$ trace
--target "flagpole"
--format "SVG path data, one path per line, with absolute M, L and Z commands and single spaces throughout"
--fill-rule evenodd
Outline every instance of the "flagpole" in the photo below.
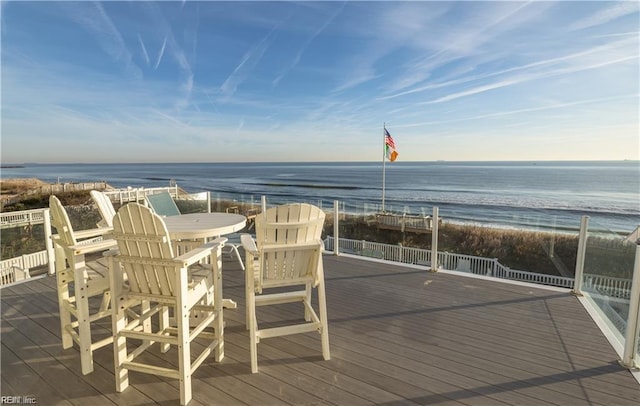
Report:
M 383 214 L 385 211 L 385 189 L 386 175 L 385 158 L 386 142 L 385 135 L 386 123 L 383 123 L 383 139 L 382 158 L 383 174 L 382 183 L 382 202 L 381 207 Z

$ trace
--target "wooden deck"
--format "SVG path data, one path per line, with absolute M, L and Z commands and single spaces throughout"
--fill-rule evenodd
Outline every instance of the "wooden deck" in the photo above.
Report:
M 433 404 L 488 405 L 640 405 L 640 386 L 630 373 L 618 365 L 617 356 L 579 302 L 567 292 L 523 286 L 447 274 L 435 274 L 404 267 L 346 257 L 325 256 L 331 352 L 331 361 L 322 361 L 318 333 L 263 340 L 259 347 L 259 374 L 250 374 L 248 335 L 244 329 L 243 278 L 233 261 L 225 261 L 224 296 L 238 300 L 238 310 L 226 310 L 226 358 L 218 365 L 211 356 L 194 374 L 192 405 L 291 405 L 314 404 L 356 405 L 378 404 L 387 405 Z M 64 351 L 61 346 L 54 278 L 47 277 L 0 290 L 2 310 L 1 340 L 1 396 L 30 396 L 42 405 L 120 405 L 177 404 L 180 396 L 177 381 L 138 373 L 130 373 L 131 386 L 122 393 L 115 393 L 111 346 L 95 353 L 95 372 L 83 377 L 77 347 Z M 294 318 L 288 304 L 279 313 Z M 165 360 L 159 351 L 148 356 Z M 110 326 L 107 321 L 102 332 L 108 334 Z

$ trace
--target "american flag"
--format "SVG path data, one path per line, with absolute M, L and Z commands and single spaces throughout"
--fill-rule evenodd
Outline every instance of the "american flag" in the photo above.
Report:
M 386 128 L 384 129 L 385 133 L 385 141 L 386 145 L 390 147 L 395 150 L 396 149 L 394 140 L 393 139 Z

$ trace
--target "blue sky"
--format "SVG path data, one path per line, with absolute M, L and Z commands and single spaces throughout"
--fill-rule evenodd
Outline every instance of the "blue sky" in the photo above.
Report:
M 2 87 L 1 162 L 124 162 L 375 161 L 381 159 L 383 122 L 395 139 L 400 161 L 445 160 L 546 160 L 639 159 L 639 2 L 612 2 L 430 2 L 131 2 L 2 2 Z

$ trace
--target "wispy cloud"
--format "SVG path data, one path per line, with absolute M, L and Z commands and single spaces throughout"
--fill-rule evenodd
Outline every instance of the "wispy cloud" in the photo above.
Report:
M 557 66 L 564 63 L 571 63 L 575 65 L 575 70 L 570 69 L 565 72 L 569 73 L 585 69 L 592 69 L 585 65 L 585 61 L 592 55 L 601 55 L 606 64 L 610 64 L 606 60 L 612 58 L 616 60 L 616 63 L 621 61 L 619 55 L 629 55 L 629 53 L 636 55 L 624 60 L 637 58 L 638 53 L 637 48 L 638 38 L 626 38 L 624 39 L 601 45 L 596 46 L 558 57 L 551 58 L 505 69 L 476 75 L 464 76 L 462 78 L 432 83 L 397 93 L 378 97 L 378 100 L 385 100 L 420 92 L 462 84 L 521 71 L 528 71 L 541 68 Z M 529 76 L 536 79 L 544 76 L 543 72 L 538 74 Z M 479 91 L 486 87 L 486 90 L 491 90 L 491 86 L 480 86 Z M 513 80 L 504 80 L 505 85 L 512 84 Z M 557 72 L 549 72 L 548 76 L 554 76 Z M 523 81 L 524 77 L 516 81 L 519 83 Z M 450 100 L 449 98 L 444 98 L 440 101 L 445 101 Z M 636 47 L 635 52 L 631 51 Z
M 273 28 L 270 32 L 257 43 L 252 46 L 243 56 L 243 58 L 233 71 L 226 79 L 220 87 L 220 92 L 227 100 L 234 95 L 238 88 L 246 79 L 258 64 L 269 47 L 271 43 L 275 28 Z
M 157 70 L 166 54 L 177 64 L 179 73 L 178 80 L 178 89 L 181 95 L 175 102 L 175 108 L 179 110 L 183 109 L 189 105 L 194 85 L 194 76 L 191 64 L 179 42 L 176 39 L 172 26 L 164 15 L 159 5 L 152 2 L 141 2 L 140 5 L 145 12 L 159 38 L 162 38 L 162 45 L 159 47 L 158 56 L 154 65 L 154 70 Z M 189 41 L 196 41 L 195 35 Z M 192 24 L 197 25 L 197 21 L 191 21 Z
M 137 37 L 138 37 L 139 44 L 140 44 L 144 59 L 145 59 L 147 66 L 149 66 L 150 62 L 149 56 L 144 43 L 140 34 L 138 33 Z
M 132 55 L 125 43 L 123 37 L 114 24 L 104 9 L 101 3 L 70 3 L 62 2 L 57 4 L 65 9 L 69 17 L 74 21 L 82 26 L 89 32 L 94 35 L 103 50 L 112 57 L 129 76 L 138 79 L 142 78 L 142 71 L 133 61 Z
M 424 15 L 410 9 L 401 13 L 391 13 L 388 18 L 391 27 L 398 27 L 394 30 L 403 34 L 385 33 L 393 38 L 395 44 L 410 44 L 417 52 L 413 60 L 403 63 L 401 73 L 385 86 L 385 93 L 394 93 L 424 82 L 433 77 L 432 72 L 436 72 L 446 66 L 461 62 L 473 66 L 486 61 L 500 58 L 501 50 L 497 49 L 489 52 L 483 47 L 496 41 L 499 37 L 536 19 L 548 9 L 547 5 L 531 7 L 532 2 L 494 2 L 488 3 L 466 4 L 464 9 L 454 3 L 447 3 L 445 7 L 437 9 L 432 13 L 429 20 L 420 21 L 417 25 L 410 23 L 416 19 L 415 15 Z M 464 27 L 464 29 L 441 27 L 442 19 L 449 16 L 456 19 L 456 27 Z M 406 35 L 406 26 L 409 26 L 411 40 L 399 41 L 397 37 Z M 463 66 L 456 69 L 471 69 Z
M 496 82 L 484 85 L 447 95 L 427 102 L 429 104 L 446 102 L 463 97 L 474 95 L 488 91 L 505 87 L 537 80 L 549 78 L 555 76 L 572 74 L 578 72 L 605 67 L 607 66 L 638 59 L 638 55 L 622 56 L 615 59 L 607 60 L 601 60 L 587 64 L 582 64 L 534 73 L 518 75 Z
M 333 12 L 313 34 L 306 40 L 302 46 L 298 51 L 292 61 L 272 82 L 273 86 L 277 86 L 278 84 L 286 74 L 297 66 L 301 59 L 308 46 L 327 28 L 342 11 L 346 3 L 342 3 L 342 5 Z
M 637 100 L 640 94 L 627 94 L 625 95 L 587 99 L 553 103 L 519 109 L 499 111 L 492 113 L 476 115 L 469 115 L 452 119 L 436 120 L 425 122 L 417 122 L 400 125 L 399 128 L 421 127 L 426 125 L 445 124 L 457 123 L 467 121 L 474 121 L 491 118 L 506 117 L 506 116 L 519 115 L 536 112 L 567 109 L 572 107 L 595 104 L 602 104 L 615 101 L 626 100 Z
M 587 17 L 570 24 L 568 28 L 571 31 L 581 30 L 605 24 L 618 18 L 640 12 L 640 4 L 636 1 L 621 1 L 603 10 L 599 10 L 593 14 Z
M 167 36 L 165 36 L 162 46 L 159 52 L 157 60 L 155 64 L 154 69 L 155 70 L 158 68 L 163 57 L 167 42 Z

